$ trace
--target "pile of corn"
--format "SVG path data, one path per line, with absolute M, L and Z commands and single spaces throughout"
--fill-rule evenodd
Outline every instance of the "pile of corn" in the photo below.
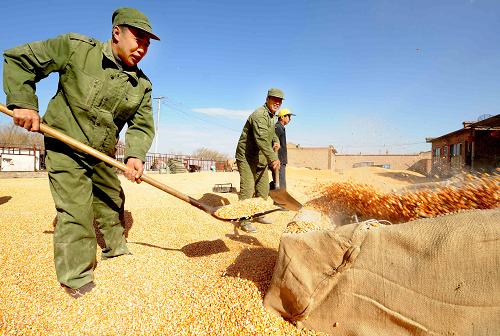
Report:
M 302 208 L 287 225 L 284 233 L 303 233 L 311 231 L 334 229 L 335 227 L 334 223 L 331 222 L 330 218 L 321 212 L 306 208 Z
M 215 216 L 222 219 L 237 219 L 242 218 L 249 217 L 256 214 L 265 212 L 276 208 L 273 204 L 272 198 L 265 199 L 258 197 L 256 198 L 252 198 L 235 202 L 220 208 L 215 212 Z
M 382 219 L 397 223 L 405 222 L 424 217 L 434 217 L 463 210 L 474 209 L 490 209 L 500 206 L 500 178 L 498 174 L 491 175 L 487 174 L 475 175 L 468 174 L 461 182 L 459 186 L 437 186 L 431 189 L 424 189 L 419 191 L 402 193 L 383 193 L 366 184 L 346 183 L 335 183 L 325 186 L 320 197 L 310 201 L 308 205 L 329 214 L 342 213 L 349 215 L 356 215 L 364 219 Z
M 321 230 L 322 229 L 313 222 L 305 221 L 293 221 L 288 224 L 284 233 L 302 233 Z

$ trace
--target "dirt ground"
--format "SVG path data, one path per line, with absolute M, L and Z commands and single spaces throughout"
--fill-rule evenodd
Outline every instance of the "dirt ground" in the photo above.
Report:
M 98 266 L 95 270 L 96 289 L 78 300 L 69 297 L 59 286 L 54 271 L 52 241 L 55 212 L 46 177 L 36 178 L 3 178 L 0 183 L 0 334 L 33 335 L 50 334 L 121 335 L 155 334 L 172 335 L 216 334 L 233 335 L 269 335 L 318 334 L 312 331 L 299 330 L 293 325 L 267 311 L 261 304 L 271 278 L 281 234 L 295 213 L 291 211 L 270 213 L 271 225 L 256 224 L 258 232 L 252 235 L 239 231 L 234 223 L 220 221 L 176 198 L 145 183 L 139 185 L 130 183 L 121 178 L 126 197 L 126 232 L 129 248 L 133 255 L 101 261 L 99 247 L 97 253 Z M 341 174 L 329 171 L 287 168 L 288 192 L 303 204 L 317 196 L 320 186 L 335 181 L 350 181 L 370 184 L 382 191 L 393 191 L 413 184 L 430 182 L 428 178 L 413 172 L 374 168 L 357 168 L 345 171 Z M 239 176 L 237 172 L 227 173 L 202 172 L 172 175 L 151 175 L 158 180 L 203 202 L 215 205 L 237 201 L 236 193 L 214 193 L 211 188 L 218 183 L 230 183 L 239 189 Z

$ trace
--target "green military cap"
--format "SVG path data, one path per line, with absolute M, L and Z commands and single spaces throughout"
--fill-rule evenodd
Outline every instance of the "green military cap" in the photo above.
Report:
M 144 31 L 153 39 L 160 40 L 160 38 L 153 33 L 151 25 L 149 20 L 145 14 L 138 10 L 133 8 L 128 8 L 120 8 L 115 11 L 112 16 L 112 21 L 113 27 L 119 25 L 126 25 L 134 27 Z
M 268 91 L 268 97 L 270 96 L 279 98 L 284 99 L 284 92 L 281 90 L 277 88 L 270 88 Z

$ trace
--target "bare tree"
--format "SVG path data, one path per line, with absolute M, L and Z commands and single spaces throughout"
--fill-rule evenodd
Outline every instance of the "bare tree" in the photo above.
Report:
M 43 134 L 30 132 L 24 129 L 13 124 L 9 125 L 0 125 L 0 145 L 6 146 L 27 147 L 37 146 L 38 147 L 43 147 Z
M 196 150 L 191 155 L 198 158 L 207 159 L 218 161 L 225 161 L 229 159 L 229 157 L 227 154 L 221 153 L 217 151 L 202 147 Z

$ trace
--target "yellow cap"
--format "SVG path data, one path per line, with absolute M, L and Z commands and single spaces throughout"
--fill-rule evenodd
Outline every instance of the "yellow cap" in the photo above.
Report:
M 292 111 L 288 110 L 290 109 L 284 108 L 280 110 L 277 115 L 278 117 L 282 117 L 286 115 L 296 115 L 290 112 Z

